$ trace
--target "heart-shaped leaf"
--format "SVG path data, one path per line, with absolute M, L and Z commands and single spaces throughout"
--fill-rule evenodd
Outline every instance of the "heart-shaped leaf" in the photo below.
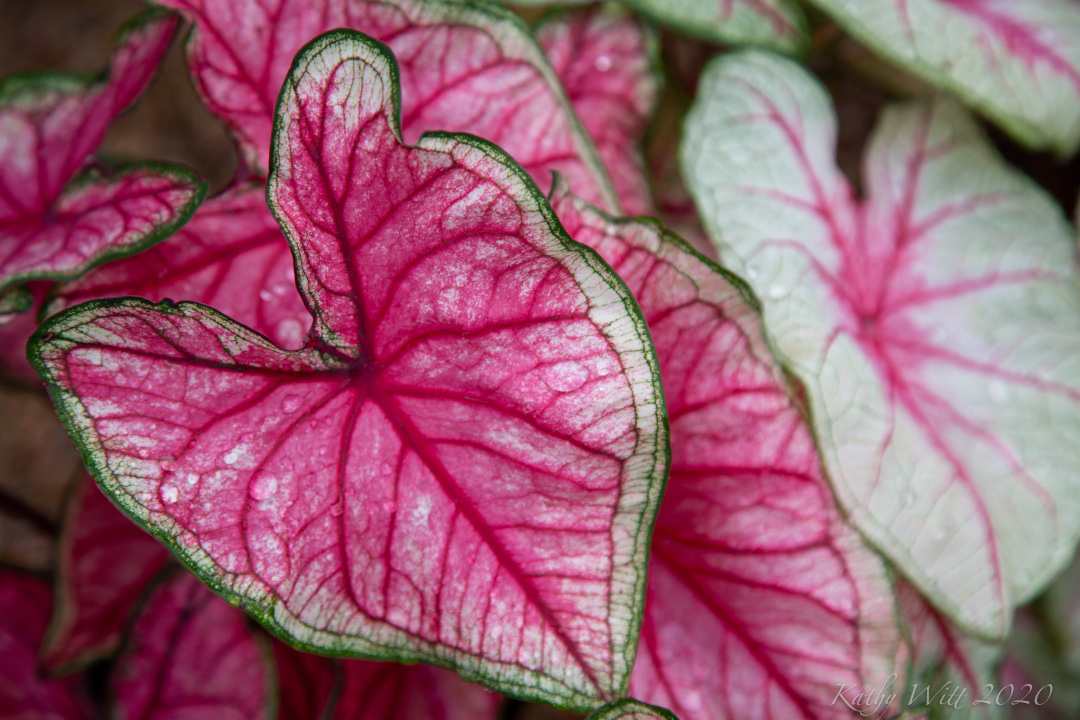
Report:
M 559 186 L 552 202 L 569 233 L 601 254 L 626 282 L 641 304 L 658 354 L 670 422 L 672 454 L 671 475 L 654 534 L 642 644 L 629 688 L 636 697 L 674 709 L 684 720 L 776 720 L 851 717 L 844 706 L 832 702 L 841 683 L 855 695 L 886 680 L 902 638 L 891 584 L 881 561 L 840 518 L 822 474 L 810 429 L 787 395 L 786 384 L 764 341 L 759 308 L 745 286 L 653 223 L 612 220 L 571 195 Z
M 631 698 L 624 698 L 608 705 L 591 714 L 587 720 L 678 720 L 675 716 L 665 709 L 647 705 Z
M 857 38 L 911 72 L 950 91 L 983 112 L 1020 141 L 1035 149 L 1051 148 L 1068 155 L 1080 147 L 1080 5 L 1074 0 L 859 0 L 811 0 Z
M 864 171 L 868 200 L 858 204 L 834 163 L 835 117 L 824 89 L 797 64 L 750 51 L 722 58 L 708 67 L 680 155 L 693 194 L 724 262 L 748 278 L 764 303 L 767 328 L 780 353 L 806 387 L 817 437 L 834 491 L 854 524 L 908 576 L 925 596 L 963 628 L 992 640 L 1005 636 L 1013 607 L 1035 595 L 1072 557 L 1080 523 L 1080 305 L 1075 268 L 1075 235 L 1054 203 L 1034 183 L 1004 165 L 960 106 L 945 100 L 893 108 L 885 114 L 870 143 Z
M 10 570 L 0 570 L 0 710 L 6 718 L 46 718 L 50 720 L 82 720 L 93 716 L 79 676 L 57 680 L 47 680 L 37 672 L 35 656 L 48 618 L 51 604 L 51 594 L 48 585 L 42 580 Z
M 157 11 L 141 15 L 124 33 L 114 56 L 110 78 L 100 81 L 74 76 L 52 74 L 10 78 L 0 89 L 0 294 L 31 279 L 72 279 L 101 262 L 141 250 L 171 233 L 186 220 L 205 194 L 205 185 L 189 170 L 152 164 L 135 165 L 108 177 L 86 167 L 87 158 L 99 144 L 110 121 L 135 100 L 151 79 L 175 29 L 176 19 Z
M 124 300 L 92 302 L 64 312 L 39 330 L 32 356 L 100 484 L 128 513 L 146 523 L 209 582 L 296 644 L 339 654 L 431 661 L 505 691 L 585 709 L 623 693 L 634 653 L 644 587 L 647 540 L 666 472 L 666 430 L 654 354 L 639 309 L 616 276 L 590 251 L 569 240 L 532 181 L 497 148 L 472 136 L 428 135 L 412 148 L 400 142 L 394 58 L 384 46 L 356 33 L 337 30 L 302 51 L 281 95 L 269 195 L 296 256 L 301 292 L 316 318 L 307 349 L 289 353 L 204 306 Z
M 118 651 L 132 611 L 151 579 L 159 573 L 169 558 L 168 552 L 148 534 L 121 514 L 97 488 L 87 475 L 79 481 L 66 511 L 61 537 L 54 609 L 48 632 L 39 653 L 42 665 L 51 672 L 62 674 L 81 668 L 95 660 L 110 656 Z
M 655 214 L 649 186 L 639 148 L 658 100 L 659 78 L 654 68 L 658 62 L 656 40 L 639 21 L 628 14 L 608 6 L 568 12 L 552 16 L 536 29 L 538 39 L 567 92 L 575 110 L 592 138 L 618 192 L 624 212 L 629 215 Z
M 528 28 L 513 13 L 493 3 L 465 3 L 446 0 L 276 0 L 158 0 L 187 14 L 196 25 L 189 49 L 191 67 L 207 106 L 233 129 L 246 162 L 259 174 L 268 167 L 275 100 L 295 53 L 316 34 L 339 28 L 352 28 L 387 43 L 398 58 L 402 91 L 402 133 L 409 143 L 428 130 L 471 133 L 499 144 L 527 170 L 541 187 L 548 187 L 553 169 L 568 176 L 580 194 L 605 207 L 618 208 L 618 199 L 587 134 L 583 131 L 555 75 Z
M 280 227 L 267 207 L 264 184 L 253 183 L 234 188 L 203 203 L 189 222 L 171 238 L 135 256 L 109 264 L 59 289 L 49 311 L 53 312 L 91 299 L 113 296 L 132 295 L 158 301 L 168 298 L 203 303 L 255 330 L 287 349 L 299 349 L 312 322 L 296 289 L 292 257 Z
M 124 653 L 120 656 L 112 673 L 113 715 L 117 720 L 163 720 L 177 718 L 213 718 L 223 720 L 272 720 L 277 718 L 273 674 L 273 661 L 268 639 L 243 614 L 217 597 L 189 572 L 174 572 L 151 592 L 132 626 Z

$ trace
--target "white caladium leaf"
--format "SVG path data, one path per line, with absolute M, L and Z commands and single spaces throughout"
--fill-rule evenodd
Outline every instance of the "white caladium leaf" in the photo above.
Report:
M 788 53 L 797 53 L 805 50 L 808 43 L 808 25 L 800 5 L 790 0 L 626 0 L 631 6 L 665 24 L 714 42 L 742 45 L 757 45 Z
M 1072 556 L 1080 526 L 1080 313 L 1073 232 L 1055 204 L 1034 183 L 1004 165 L 960 106 L 945 100 L 888 109 L 871 141 L 864 170 L 868 199 L 859 204 L 834 162 L 836 119 L 824 89 L 796 64 L 764 53 L 748 52 L 714 60 L 704 75 L 681 149 L 681 162 L 705 223 L 725 263 L 747 277 L 764 303 L 767 329 L 783 359 L 805 385 L 818 441 L 834 491 L 854 524 L 908 576 L 925 596 L 962 628 L 993 640 L 1006 635 L 1013 607 L 1032 597 Z
M 952 92 L 994 120 L 1017 139 L 1035 149 L 1051 148 L 1068 155 L 1080 147 L 1080 4 L 1073 0 L 842 0 L 811 0 L 860 40 L 913 73 Z
M 32 356 L 101 487 L 133 517 L 146 525 L 206 581 L 296 645 L 332 654 L 433 662 L 504 691 L 586 710 L 621 696 L 628 682 L 643 601 L 647 544 L 667 465 L 666 431 L 655 356 L 639 309 L 620 280 L 593 252 L 569 239 L 533 181 L 498 148 L 471 135 L 426 135 L 413 147 L 401 141 L 395 60 L 385 45 L 353 31 L 338 30 L 312 41 L 297 58 L 280 98 L 268 197 L 294 252 L 300 292 L 315 318 L 306 346 L 293 353 L 203 305 L 123 299 L 87 302 L 55 316 L 36 333 Z

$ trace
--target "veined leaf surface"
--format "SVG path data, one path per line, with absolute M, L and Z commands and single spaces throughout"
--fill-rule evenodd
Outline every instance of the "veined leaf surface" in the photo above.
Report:
M 149 594 L 141 611 L 134 620 L 124 652 L 117 661 L 112 674 L 113 716 L 118 720 L 194 720 L 201 718 L 228 720 L 272 720 L 277 717 L 272 657 L 268 639 L 240 612 L 217 597 L 192 574 L 180 571 L 173 573 Z
M 626 282 L 641 304 L 658 354 L 670 422 L 672 461 L 669 484 L 653 536 L 649 583 L 641 645 L 629 688 L 634 697 L 673 709 L 683 720 L 785 720 L 853 717 L 844 704 L 834 702 L 839 684 L 848 687 L 851 698 L 886 681 L 902 642 L 896 601 L 882 562 L 840 518 L 823 477 L 810 429 L 787 395 L 785 382 L 765 343 L 759 308 L 746 287 L 653 223 L 611 220 L 572 196 L 562 186 L 557 188 L 553 204 L 569 233 L 601 254 Z
M 991 118 L 1020 141 L 1035 149 L 1053 149 L 1066 156 L 1080 147 L 1080 5 L 1074 0 L 861 0 L 857 3 L 838 0 L 811 0 L 855 36 L 906 69 L 950 91 Z
M 352 28 L 387 43 L 399 61 L 402 91 L 402 130 L 405 141 L 413 142 L 425 131 L 469 132 L 496 143 L 518 161 L 543 189 L 549 187 L 552 170 L 569 176 L 579 193 L 606 208 L 618 208 L 618 198 L 587 134 L 583 131 L 557 78 L 527 27 L 511 12 L 494 3 L 437 0 L 159 0 L 191 16 L 196 27 L 189 46 L 190 63 L 205 102 L 235 133 L 244 159 L 259 174 L 268 167 L 275 102 L 295 53 L 315 35 L 338 28 Z
M 674 2 L 667 0 L 625 0 L 629 5 L 665 24 L 714 42 L 739 45 L 758 45 L 786 53 L 801 53 L 808 45 L 808 24 L 802 9 L 797 3 L 790 0 L 681 0 Z
M 162 569 L 169 558 L 169 553 L 141 528 L 122 515 L 99 490 L 88 476 L 83 476 L 68 503 L 62 530 L 56 586 L 56 600 L 49 629 L 39 653 L 42 665 L 51 672 L 65 674 L 118 651 L 134 607 L 150 582 Z
M 357 33 L 337 30 L 304 49 L 282 91 L 268 194 L 296 255 L 301 293 L 316 319 L 306 349 L 290 353 L 204 306 L 124 300 L 94 302 L 70 309 L 39 329 L 34 358 L 102 487 L 133 516 L 147 524 L 210 583 L 297 645 L 336 654 L 435 662 L 504 691 L 587 710 L 622 693 L 628 679 L 643 599 L 647 542 L 666 471 L 667 443 L 656 361 L 640 311 L 618 278 L 592 252 L 570 241 L 532 181 L 497 148 L 472 136 L 432 135 L 409 147 L 398 139 L 398 98 L 393 58 L 383 45 Z
M 151 79 L 174 31 L 177 18 L 158 12 L 144 14 L 124 35 L 114 56 L 109 79 L 97 82 L 75 76 L 48 74 L 10 78 L 0 88 L 0 294 L 26 281 L 38 279 L 70 280 L 101 262 L 138 251 L 165 236 L 182 224 L 201 200 L 206 186 L 187 170 L 151 164 L 132 166 L 108 178 L 87 167 L 87 160 L 101 140 L 110 121 L 135 100 Z
M 835 116 L 824 90 L 798 65 L 759 52 L 725 57 L 708 67 L 680 155 L 697 204 L 724 262 L 749 279 L 765 307 L 766 326 L 780 354 L 804 384 L 829 480 L 853 523 L 940 609 L 962 628 L 991 640 L 1005 636 L 1013 607 L 1033 597 L 1073 556 L 1080 522 L 1080 315 L 1073 231 L 1051 199 L 1032 182 L 1004 165 L 960 106 L 946 99 L 888 109 L 870 142 L 864 170 L 868 199 L 859 204 L 834 163 Z
M 640 147 L 657 102 L 660 81 L 656 68 L 658 51 L 655 37 L 633 16 L 608 6 L 566 12 L 552 16 L 537 28 L 537 38 L 566 90 L 575 110 L 592 138 L 618 192 L 625 215 L 655 214 Z

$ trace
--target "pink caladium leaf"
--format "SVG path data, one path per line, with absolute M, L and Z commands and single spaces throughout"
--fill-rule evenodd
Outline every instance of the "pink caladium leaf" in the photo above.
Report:
M 607 6 L 568 12 L 553 16 L 537 28 L 537 37 L 564 86 L 577 114 L 592 137 L 618 192 L 624 212 L 629 215 L 655 214 L 640 148 L 658 99 L 659 85 L 656 39 L 641 22 L 628 14 Z
M 259 332 L 286 349 L 300 349 L 312 321 L 296 289 L 292 255 L 279 225 L 267 206 L 263 183 L 250 183 L 232 189 L 203 203 L 188 223 L 169 239 L 138 255 L 106 265 L 76 281 L 60 287 L 50 308 L 51 312 L 95 298 L 131 295 L 158 301 L 167 299 L 196 301 L 205 304 Z
M 229 0 L 159 0 L 164 4 L 184 12 L 196 23 L 189 49 L 191 67 L 206 105 L 234 130 L 243 156 L 257 174 L 268 168 L 275 101 L 295 53 L 316 34 L 339 28 L 352 28 L 387 43 L 398 58 L 402 92 L 402 130 L 405 141 L 412 142 L 427 130 L 469 132 L 499 144 L 527 170 L 541 187 L 548 187 L 553 170 L 569 176 L 579 193 L 602 206 L 617 210 L 618 198 L 593 146 L 579 122 L 555 75 L 528 28 L 511 12 L 493 3 L 473 4 L 439 0 Z
M 168 235 L 182 224 L 201 200 L 206 187 L 191 171 L 154 164 L 133 165 L 109 177 L 86 165 L 88 157 L 100 142 L 110 121 L 139 95 L 152 77 L 175 29 L 176 18 L 156 11 L 142 15 L 126 30 L 114 56 L 109 79 L 98 81 L 67 75 L 38 75 L 8 79 L 0 88 L 0 256 L 0 294 L 32 279 L 70 280 L 103 261 L 139 251 Z M 13 304 L 9 294 L 5 304 Z
M 570 234 L 599 252 L 623 278 L 642 306 L 657 350 L 670 422 L 672 462 L 664 503 L 654 531 L 642 642 L 629 689 L 637 698 L 673 709 L 684 720 L 778 720 L 852 717 L 845 705 L 833 702 L 840 684 L 853 696 L 888 679 L 902 638 L 892 587 L 882 562 L 840 518 L 821 470 L 810 429 L 788 396 L 783 374 L 766 347 L 759 309 L 745 286 L 652 222 L 612 220 L 557 185 L 553 204 Z
M 150 592 L 132 625 L 123 654 L 118 658 L 111 677 L 113 716 L 118 720 L 160 720 L 178 718 L 212 718 L 224 720 L 271 720 L 277 717 L 272 654 L 268 639 L 245 615 L 216 596 L 192 574 L 180 571 L 168 573 L 166 578 Z
M 348 660 L 342 662 L 343 680 L 342 691 L 331 720 L 495 720 L 500 700 L 498 695 L 478 685 L 466 682 L 450 671 L 427 665 L 405 665 L 394 663 Z
M 1051 148 L 1062 154 L 1072 154 L 1080 145 L 1080 5 L 1074 0 L 867 0 L 853 3 L 842 0 L 811 0 L 857 38 L 912 73 L 950 91 L 985 114 L 1020 141 L 1035 149 Z
M 48 619 L 52 599 L 48 584 L 34 577 L 9 570 L 0 570 L 0 710 L 5 718 L 41 718 L 49 720 L 81 720 L 93 717 L 90 704 L 80 676 L 49 681 L 37 672 L 35 656 Z
M 295 253 L 301 292 L 316 318 L 305 350 L 290 353 L 202 305 L 97 300 L 63 312 L 40 329 L 31 355 L 100 484 L 130 514 L 148 525 L 211 584 L 297 645 L 337 654 L 435 662 L 500 690 L 584 709 L 623 694 L 633 657 L 644 589 L 647 538 L 656 510 L 668 459 L 656 360 L 641 313 L 621 282 L 596 255 L 568 238 L 533 182 L 497 148 L 473 136 L 427 135 L 414 147 L 400 142 L 394 57 L 378 42 L 344 29 L 321 37 L 299 55 L 281 95 L 268 195 Z
M 39 654 L 42 667 L 55 674 L 64 674 L 83 667 L 95 660 L 111 656 L 118 651 L 132 611 L 149 583 L 162 569 L 169 558 L 169 553 L 141 528 L 122 515 L 93 483 L 88 475 L 80 480 L 69 502 L 61 533 L 55 602 L 49 628 Z
M 587 720 L 678 720 L 673 714 L 666 709 L 648 705 L 631 698 L 624 698 L 601 708 L 589 716 Z
M 1080 297 L 1077 291 L 1074 232 L 1051 197 L 1003 162 L 959 105 L 944 99 L 888 109 L 871 139 L 863 172 L 868 198 L 860 204 L 835 164 L 836 118 L 824 89 L 794 62 L 748 51 L 718 59 L 707 68 L 680 153 L 686 177 L 722 261 L 748 279 L 764 303 L 766 326 L 778 352 L 805 386 L 819 446 L 833 490 L 852 521 L 953 623 L 990 641 L 1006 636 L 1013 607 L 1033 597 L 1072 558 L 1080 524 Z
M 40 384 L 40 377 L 27 361 L 26 350 L 28 340 L 38 326 L 37 311 L 54 284 L 47 281 L 34 281 L 15 289 L 17 293 L 29 299 L 28 303 L 5 322 L 0 323 L 0 379 L 11 381 L 21 385 L 31 385 Z

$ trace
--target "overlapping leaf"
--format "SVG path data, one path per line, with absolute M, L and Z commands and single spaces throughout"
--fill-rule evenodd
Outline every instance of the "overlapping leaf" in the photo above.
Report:
M 856 525 L 912 579 L 921 592 L 963 628 L 991 639 L 1005 635 L 1013 606 L 1033 596 L 1071 557 L 1080 525 L 1080 330 L 1073 232 L 1052 201 L 1032 183 L 1003 164 L 959 106 L 944 100 L 889 109 L 871 141 L 864 169 L 868 200 L 859 205 L 834 163 L 835 117 L 823 88 L 795 64 L 756 52 L 724 57 L 710 66 L 688 123 L 681 159 L 700 210 L 725 262 L 747 277 L 764 302 L 767 327 L 778 349 L 806 387 L 818 442 L 836 495 Z
M 0 293 L 8 292 L 6 303 L 14 306 L 10 288 L 33 279 L 70 279 L 106 260 L 135 252 L 169 234 L 184 221 L 201 199 L 206 187 L 190 171 L 149 164 L 130 167 L 109 178 L 87 167 L 87 158 L 99 144 L 110 121 L 140 94 L 154 73 L 175 28 L 175 18 L 156 12 L 144 15 L 126 30 L 113 59 L 110 78 L 101 82 L 62 74 L 10 78 L 0 89 Z
M 197 25 L 189 47 L 192 68 L 207 106 L 233 129 L 245 159 L 258 173 L 267 169 L 275 100 L 294 54 L 312 37 L 335 28 L 351 28 L 388 43 L 399 61 L 402 92 L 402 131 L 407 142 L 413 142 L 426 130 L 469 132 L 499 144 L 530 173 L 541 187 L 548 188 L 553 169 L 570 177 L 579 193 L 607 208 L 618 208 L 618 199 L 586 133 L 582 129 L 557 79 L 529 31 L 514 14 L 490 2 L 464 3 L 447 0 L 396 0 L 392 3 L 378 0 L 160 0 L 164 4 L 186 12 Z
M 50 590 L 45 581 L 10 570 L 1 570 L 0 575 L 0 708 L 8 718 L 47 718 L 51 720 L 79 720 L 92 717 L 88 698 L 83 687 L 81 677 L 47 680 L 37 672 L 35 657 L 48 617 L 51 604 Z
M 621 276 L 640 302 L 657 349 L 671 427 L 672 460 L 670 480 L 653 538 L 649 588 L 640 650 L 631 683 L 631 693 L 644 700 L 673 709 L 684 720 L 739 720 L 852 717 L 846 706 L 834 702 L 839 684 L 851 688 L 851 696 L 886 681 L 901 642 L 899 621 L 890 583 L 880 560 L 839 517 L 822 476 L 810 429 L 787 395 L 783 376 L 766 348 L 759 310 L 744 285 L 653 224 L 611 221 L 561 189 L 557 189 L 553 204 L 570 233 L 599 252 Z
M 480 720 L 492 720 L 496 717 L 500 697 L 478 685 L 466 682 L 450 671 L 425 665 L 408 666 L 395 663 L 344 661 L 342 665 L 343 675 L 343 689 L 333 715 L 334 720 Z
M 118 720 L 160 720 L 184 717 L 229 720 L 271 720 L 277 717 L 271 652 L 267 641 L 242 613 L 220 599 L 189 572 L 173 573 L 150 594 L 132 626 L 124 653 L 118 659 L 112 675 L 113 715 Z
M 169 239 L 131 258 L 109 264 L 58 290 L 55 302 L 49 306 L 52 311 L 100 297 L 134 295 L 157 301 L 165 299 L 198 301 L 209 306 L 268 337 L 283 348 L 300 349 L 312 321 L 296 289 L 292 256 L 281 230 L 267 206 L 263 183 L 251 183 L 232 189 L 205 202 L 186 225 Z
M 647 127 L 655 109 L 659 91 L 659 78 L 655 68 L 657 61 L 656 40 L 641 23 L 629 15 L 608 6 L 568 12 L 553 16 L 537 27 L 537 37 L 567 92 L 573 106 L 593 140 L 618 192 L 624 212 L 628 215 L 655 214 L 640 149 Z
M 132 611 L 152 578 L 161 571 L 169 557 L 168 552 L 142 529 L 126 518 L 105 498 L 88 476 L 81 479 L 68 505 L 60 545 L 60 555 L 56 586 L 56 600 L 49 629 L 39 654 L 43 667 L 55 673 L 67 673 L 118 651 Z
M 269 194 L 296 256 L 305 303 L 316 312 L 312 338 L 302 352 L 287 352 L 205 307 L 126 300 L 90 303 L 65 312 L 40 329 L 34 357 L 99 481 L 114 499 L 150 526 L 222 593 L 229 594 L 297 644 L 337 653 L 435 661 L 502 690 L 585 709 L 621 693 L 628 679 L 643 593 L 646 544 L 666 464 L 666 443 L 654 356 L 636 306 L 616 277 L 593 254 L 568 240 L 529 178 L 492 145 L 468 136 L 430 135 L 411 148 L 396 138 L 398 105 L 393 59 L 383 45 L 341 30 L 313 42 L 299 58 L 282 95 Z
M 661 22 L 714 42 L 741 45 L 746 44 L 763 46 L 786 53 L 798 53 L 804 51 L 808 43 L 808 25 L 800 5 L 789 0 L 683 0 L 676 2 L 661 0 L 624 0 L 630 5 Z
M 1027 145 L 1037 149 L 1051 148 L 1063 154 L 1072 154 L 1080 145 L 1080 5 L 1073 0 L 861 0 L 857 3 L 840 0 L 812 0 L 861 40 L 903 67 L 952 92 L 980 110 Z

